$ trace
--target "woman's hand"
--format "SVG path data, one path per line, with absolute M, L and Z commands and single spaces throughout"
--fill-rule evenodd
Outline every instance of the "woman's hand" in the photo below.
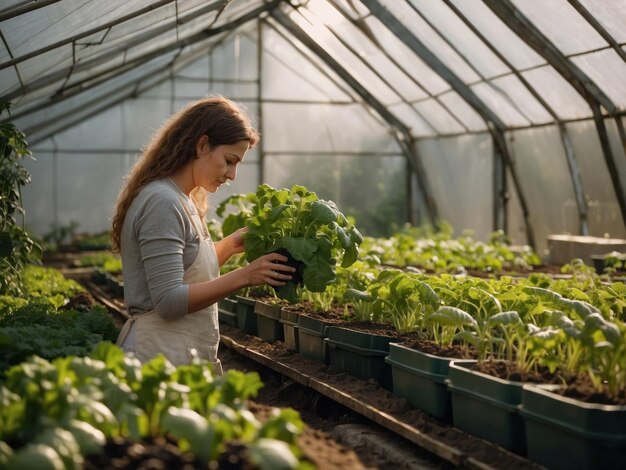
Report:
M 248 231 L 247 227 L 239 229 L 215 243 L 214 244 L 218 258 L 219 265 L 222 266 L 233 255 L 244 252 L 244 234 Z
M 248 279 L 248 286 L 256 286 L 266 284 L 273 286 L 282 286 L 292 278 L 291 273 L 295 272 L 295 268 L 284 264 L 279 263 L 286 262 L 288 258 L 277 253 L 271 253 L 260 257 L 253 261 L 248 265 L 240 269 L 245 272 Z
M 228 240 L 228 242 L 231 246 L 232 254 L 242 253 L 244 250 L 244 234 L 249 230 L 245 227 L 237 230 L 226 237 L 224 237 L 224 240 Z

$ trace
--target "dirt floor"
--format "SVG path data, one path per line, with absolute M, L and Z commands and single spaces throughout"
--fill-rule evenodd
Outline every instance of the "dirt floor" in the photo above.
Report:
M 398 436 L 359 416 L 337 403 L 256 363 L 222 346 L 219 355 L 225 370 L 232 368 L 245 371 L 258 371 L 265 385 L 258 396 L 249 406 L 253 412 L 261 417 L 275 407 L 291 407 L 299 412 L 306 426 L 299 440 L 299 445 L 305 456 L 321 470 L 328 469 L 446 469 L 452 466 Z
M 361 402 L 372 406 L 379 410 L 437 440 L 492 468 L 521 469 L 537 469 L 542 468 L 512 453 L 481 439 L 461 431 L 448 424 L 439 422 L 420 410 L 411 408 L 405 400 L 397 397 L 383 388 L 375 380 L 363 381 L 345 374 L 336 374 L 330 367 L 286 350 L 284 342 L 267 343 L 253 336 L 247 335 L 237 328 L 223 327 L 223 333 L 247 348 L 255 351 L 289 366 L 302 373 L 323 381 Z M 269 387 L 273 379 L 261 377 L 267 381 L 268 389 L 261 392 L 259 399 L 261 403 L 273 406 L 304 406 L 304 410 L 308 411 L 306 394 L 311 392 L 302 391 L 299 386 L 293 385 L 291 389 L 288 383 L 279 384 L 277 389 Z M 448 468 L 453 466 L 447 462 L 443 462 L 428 452 L 420 450 L 414 467 L 382 463 L 376 460 L 376 450 L 372 456 L 367 455 L 368 449 L 357 449 L 357 453 L 363 465 L 372 468 Z M 340 411 L 323 418 L 307 413 L 303 414 L 305 421 L 313 429 L 332 434 L 334 428 L 339 426 L 345 422 L 351 424 L 372 423 L 364 418 L 344 417 Z M 220 351 L 220 356 L 226 359 L 233 353 L 223 346 Z M 416 452 L 420 448 L 415 444 L 405 441 L 407 448 Z M 392 440 L 401 441 L 402 437 L 394 436 Z M 258 367 L 253 361 L 250 371 Z

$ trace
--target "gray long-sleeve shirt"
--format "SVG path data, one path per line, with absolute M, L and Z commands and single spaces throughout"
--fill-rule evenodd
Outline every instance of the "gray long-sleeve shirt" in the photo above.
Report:
M 121 253 L 124 281 L 124 298 L 129 314 L 133 315 L 155 310 L 165 319 L 174 319 L 186 315 L 188 307 L 188 286 L 183 283 L 183 274 L 193 263 L 198 253 L 199 243 L 197 233 L 183 206 L 183 200 L 188 210 L 197 216 L 197 212 L 192 202 L 170 178 L 152 182 L 145 186 L 131 204 L 124 221 L 121 236 Z

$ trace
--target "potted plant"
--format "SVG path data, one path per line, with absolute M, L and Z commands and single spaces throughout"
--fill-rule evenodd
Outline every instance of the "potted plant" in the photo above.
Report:
M 292 280 L 276 290 L 279 297 L 293 303 L 297 303 L 299 299 L 298 286 L 301 285 L 307 289 L 316 292 L 321 292 L 336 279 L 337 260 L 341 260 L 339 264 L 344 267 L 350 266 L 358 259 L 358 245 L 362 242 L 362 236 L 353 224 L 341 213 L 333 202 L 323 200 L 303 186 L 295 185 L 290 189 L 276 189 L 266 184 L 258 185 L 255 196 L 239 196 L 224 205 L 231 204 L 235 202 L 244 208 L 237 214 L 232 214 L 225 219 L 223 227 L 225 235 L 242 226 L 249 228 L 244 239 L 246 260 L 251 261 L 267 253 L 278 251 L 284 253 L 289 259 L 288 263 L 297 268 Z
M 391 338 L 360 331 L 342 331 L 330 328 L 328 341 L 332 345 L 331 356 L 331 365 L 345 368 L 347 372 L 357 375 L 369 373 L 385 387 L 395 391 L 398 375 L 392 374 L 393 362 L 388 359 L 393 344 L 402 341 L 401 335 L 421 329 L 425 311 L 431 311 L 433 305 L 439 305 L 439 299 L 430 287 L 410 274 L 397 269 L 381 270 L 375 281 L 370 284 L 365 291 L 354 289 L 346 289 L 345 298 L 352 301 L 356 319 L 366 320 L 366 316 L 373 322 L 392 325 L 396 333 L 395 338 Z M 342 330 L 353 330 L 349 324 L 342 326 Z M 398 395 L 403 396 L 401 391 Z
M 258 337 L 269 342 L 280 341 L 284 341 L 284 336 L 283 327 L 280 322 L 281 314 L 281 303 L 279 299 L 269 297 L 268 299 L 258 299 L 255 305 L 254 312 L 257 316 L 257 329 Z
M 583 320 L 577 321 L 566 319 L 562 320 L 561 353 L 567 351 L 578 358 L 578 372 L 575 379 L 568 385 L 527 384 L 523 386 L 520 411 L 525 424 L 529 458 L 550 468 L 561 469 L 576 467 L 586 469 L 597 468 L 599 464 L 604 468 L 622 468 L 626 455 L 626 325 L 619 320 L 609 321 L 596 312 L 586 314 Z

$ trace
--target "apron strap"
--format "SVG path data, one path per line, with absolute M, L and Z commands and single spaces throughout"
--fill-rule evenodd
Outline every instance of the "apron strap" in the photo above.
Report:
M 147 312 L 140 314 L 130 316 L 124 324 L 120 332 L 116 341 L 116 345 L 120 347 L 124 344 L 124 342 L 128 336 L 132 327 L 138 318 L 149 315 L 156 312 L 152 310 Z
M 198 237 L 200 241 L 204 240 L 208 235 L 208 229 L 202 230 L 198 225 L 194 216 L 185 202 L 182 197 L 179 197 L 182 205 L 189 218 L 189 219 L 197 233 Z M 199 215 L 197 215 L 197 218 L 200 219 Z

